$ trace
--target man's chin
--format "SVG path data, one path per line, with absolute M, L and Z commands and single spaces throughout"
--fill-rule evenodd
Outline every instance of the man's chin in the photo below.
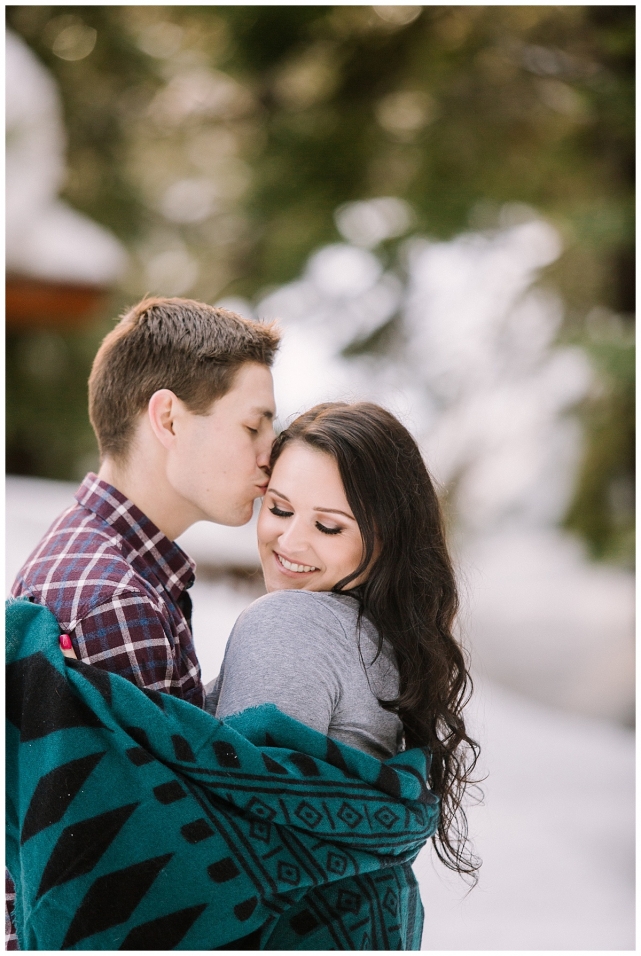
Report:
M 207 516 L 210 522 L 229 527 L 238 527 L 243 526 L 250 522 L 253 515 L 253 502 L 243 510 L 239 509 L 236 513 L 222 516 L 221 514 Z

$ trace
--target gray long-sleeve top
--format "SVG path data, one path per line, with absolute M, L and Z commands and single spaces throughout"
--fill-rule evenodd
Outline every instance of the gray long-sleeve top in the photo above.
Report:
M 378 631 L 365 617 L 357 628 L 358 603 L 347 594 L 298 590 L 284 590 L 269 594 L 257 600 L 241 614 L 231 633 L 219 677 L 208 685 L 207 709 L 221 719 L 250 707 L 270 702 L 287 714 L 326 735 L 383 760 L 397 753 L 402 747 L 402 725 L 398 716 L 382 708 L 377 698 L 392 699 L 398 694 L 398 674 L 392 648 L 386 641 L 377 659 Z

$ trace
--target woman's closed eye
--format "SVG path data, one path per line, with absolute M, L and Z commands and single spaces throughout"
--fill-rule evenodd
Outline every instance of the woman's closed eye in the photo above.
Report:
M 334 535 L 340 534 L 344 530 L 340 527 L 328 528 L 317 521 L 316 526 L 318 530 L 325 534 Z
M 281 517 L 288 517 L 294 513 L 290 511 L 285 511 L 281 509 L 275 504 L 270 508 L 269 507 L 270 512 L 276 516 Z

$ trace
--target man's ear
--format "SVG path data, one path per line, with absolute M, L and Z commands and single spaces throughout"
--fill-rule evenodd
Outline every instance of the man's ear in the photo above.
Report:
M 150 426 L 156 438 L 168 450 L 175 441 L 174 420 L 179 410 L 179 399 L 170 389 L 162 389 L 155 392 L 149 400 L 147 413 Z

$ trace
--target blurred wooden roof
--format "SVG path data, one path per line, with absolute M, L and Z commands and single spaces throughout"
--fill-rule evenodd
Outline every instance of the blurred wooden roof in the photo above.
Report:
M 8 275 L 6 281 L 6 325 L 9 330 L 16 331 L 38 328 L 67 329 L 81 328 L 89 322 L 109 292 L 105 287 L 67 282 L 46 281 L 25 276 Z

